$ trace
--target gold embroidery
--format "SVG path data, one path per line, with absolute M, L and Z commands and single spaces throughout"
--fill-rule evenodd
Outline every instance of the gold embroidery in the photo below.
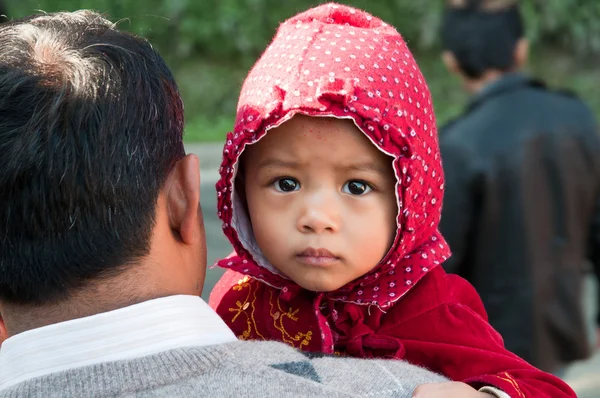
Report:
M 297 323 L 298 319 L 297 315 L 300 309 L 293 310 L 291 307 L 287 312 L 282 308 L 279 298 L 276 299 L 277 311 L 274 312 L 275 306 L 273 298 L 273 291 L 269 290 L 269 296 L 270 314 L 273 319 L 273 324 L 275 328 L 281 332 L 281 341 L 300 349 L 304 346 L 308 346 L 312 337 L 312 331 L 308 331 L 305 333 L 299 332 L 294 336 L 290 335 L 283 325 L 284 318 L 287 318 Z
M 520 397 L 525 398 L 525 396 L 523 392 L 521 391 L 517 382 L 511 375 L 506 372 L 503 372 L 503 374 L 507 377 L 502 377 L 498 375 L 498 377 L 502 380 L 506 381 L 512 385 L 519 394 Z
M 252 323 L 254 327 L 255 333 L 259 336 L 264 340 L 267 340 L 258 330 L 257 324 L 255 319 L 254 316 L 256 309 L 255 305 L 257 301 L 257 296 L 258 288 L 254 290 L 254 294 L 253 299 L 251 304 L 252 308 L 252 309 L 250 317 L 252 321 Z M 257 284 L 260 282 L 254 282 Z
M 243 279 L 239 280 L 237 284 L 231 288 L 232 290 L 240 292 L 247 287 L 248 293 L 243 303 L 240 300 L 236 301 L 236 308 L 229 308 L 229 312 L 234 312 L 235 314 L 230 323 L 234 323 L 238 317 L 243 313 L 246 317 L 247 328 L 237 337 L 243 340 L 247 340 L 252 336 L 252 332 L 263 340 L 267 340 L 258 330 L 254 316 L 256 308 L 255 303 L 257 299 L 257 289 L 252 290 L 252 282 L 247 275 Z M 251 307 L 250 314 L 246 311 Z M 252 293 L 254 293 L 251 302 L 250 299 Z
M 237 337 L 243 340 L 259 337 L 263 340 L 267 340 L 258 330 L 257 324 L 255 318 L 257 295 L 260 288 L 258 281 L 251 279 L 246 275 L 244 278 L 239 280 L 237 284 L 232 287 L 232 291 L 241 292 L 247 288 L 247 294 L 243 301 L 237 300 L 234 308 L 229 308 L 229 312 L 234 313 L 230 323 L 234 323 L 243 314 L 246 318 L 246 329 Z M 293 336 L 286 330 L 283 323 L 285 318 L 297 323 L 299 310 L 290 308 L 288 311 L 283 310 L 279 298 L 274 299 L 273 294 L 273 290 L 269 289 L 269 296 L 270 314 L 273 320 L 273 324 L 276 329 L 281 332 L 281 341 L 297 348 L 301 348 L 308 345 L 311 341 L 313 332 L 309 330 L 305 333 L 299 332 Z

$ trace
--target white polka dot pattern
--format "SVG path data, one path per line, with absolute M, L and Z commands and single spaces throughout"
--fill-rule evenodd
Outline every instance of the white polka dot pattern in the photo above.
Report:
M 298 15 L 282 24 L 272 42 L 247 76 L 240 94 L 234 131 L 228 134 L 223 154 L 220 180 L 217 184 L 219 215 L 224 223 L 224 231 L 236 249 L 239 260 L 230 265 L 231 260 L 219 264 L 262 280 L 274 287 L 293 289 L 290 282 L 258 266 L 238 239 L 237 231 L 231 226 L 232 212 L 231 197 L 234 166 L 244 146 L 258 141 L 268 128 L 275 126 L 297 113 L 319 116 L 351 117 L 368 137 L 383 151 L 394 156 L 394 166 L 398 180 L 397 186 L 399 202 L 398 224 L 399 228 L 393 248 L 377 268 L 362 278 L 328 295 L 330 299 L 386 307 L 401 297 L 431 269 L 449 257 L 448 247 L 438 231 L 443 191 L 443 176 L 434 114 L 430 94 L 424 78 L 406 44 L 394 28 L 367 14 L 345 6 L 328 4 Z

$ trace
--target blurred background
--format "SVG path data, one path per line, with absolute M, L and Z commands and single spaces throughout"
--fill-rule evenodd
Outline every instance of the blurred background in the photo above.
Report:
M 324 2 L 311 0 L 290 0 L 285 2 L 278 0 L 1 0 L 8 18 L 18 18 L 40 10 L 48 12 L 90 8 L 104 13 L 122 28 L 147 37 L 166 59 L 177 76 L 186 106 L 186 142 L 212 142 L 221 140 L 231 128 L 239 89 L 246 72 L 269 42 L 279 23 L 298 12 Z M 532 59 L 529 67 L 533 74 L 543 79 L 552 87 L 557 86 L 574 90 L 600 115 L 600 69 L 595 68 L 600 57 L 600 0 L 522 0 L 521 5 L 526 20 L 527 34 L 532 44 Z M 461 111 L 466 98 L 457 80 L 450 76 L 440 61 L 440 49 L 439 32 L 444 0 L 345 0 L 344 3 L 364 9 L 394 25 L 407 40 L 431 88 L 440 126 Z

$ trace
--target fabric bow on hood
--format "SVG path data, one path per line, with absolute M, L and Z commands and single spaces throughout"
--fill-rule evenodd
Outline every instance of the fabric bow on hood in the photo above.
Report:
M 280 125 L 296 114 L 352 119 L 358 128 L 383 152 L 393 157 L 398 207 L 397 232 L 392 247 L 380 263 L 371 272 L 333 292 L 324 293 L 326 299 L 363 304 L 372 304 L 384 309 L 408 292 L 428 271 L 442 263 L 449 255 L 449 248 L 438 231 L 443 193 L 443 175 L 431 98 L 426 82 L 405 42 L 396 30 L 379 19 L 357 9 L 337 4 L 325 4 L 295 16 L 281 25 L 274 39 L 247 76 L 240 94 L 234 131 L 227 134 L 220 171 L 221 179 L 217 182 L 218 214 L 223 222 L 223 229 L 238 255 L 219 261 L 217 265 L 251 276 L 292 296 L 301 288 L 276 270 L 264 257 L 255 241 L 244 202 L 235 191 L 235 180 L 239 159 L 246 146 L 257 142 L 271 129 Z

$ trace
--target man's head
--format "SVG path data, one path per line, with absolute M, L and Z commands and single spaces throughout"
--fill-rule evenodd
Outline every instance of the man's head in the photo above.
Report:
M 83 315 L 162 295 L 198 293 L 204 278 L 204 239 L 199 208 L 199 174 L 197 157 L 185 156 L 182 142 L 183 106 L 175 81 L 164 61 L 147 41 L 117 30 L 114 24 L 89 11 L 34 16 L 0 26 L 0 308 L 10 334 L 42 323 L 52 323 L 51 319 L 25 320 L 27 313 L 33 314 L 35 309 L 55 320 Z
M 448 0 L 443 22 L 442 35 L 444 51 L 443 60 L 450 71 L 461 76 L 465 82 L 468 90 L 477 91 L 486 83 L 497 78 L 504 73 L 519 69 L 526 63 L 528 54 L 528 43 L 524 36 L 524 30 L 517 0 Z

